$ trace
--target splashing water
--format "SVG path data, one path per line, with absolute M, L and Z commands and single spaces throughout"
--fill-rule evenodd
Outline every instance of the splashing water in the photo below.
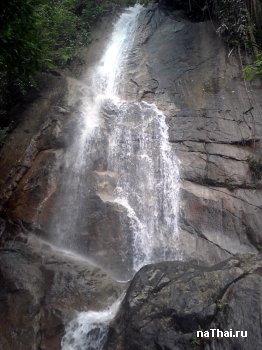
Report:
M 90 84 L 91 88 L 86 87 L 85 91 L 86 95 L 82 100 L 80 125 L 78 129 L 78 134 L 65 157 L 64 168 L 64 176 L 62 180 L 60 190 L 58 194 L 54 210 L 49 226 L 53 243 L 60 247 L 73 250 L 78 251 L 79 247 L 78 233 L 82 218 L 86 209 L 85 206 L 88 200 L 87 180 L 92 170 L 94 157 L 98 159 L 104 157 L 103 150 L 98 151 L 97 144 L 105 144 L 105 131 L 103 128 L 103 121 L 100 115 L 101 106 L 109 97 L 113 100 L 117 100 L 117 90 L 121 72 L 125 63 L 125 59 L 133 43 L 137 20 L 140 12 L 143 7 L 141 5 L 137 5 L 127 9 L 121 16 L 115 25 L 111 40 L 102 58 L 87 84 Z
M 98 79 L 98 89 L 105 95 L 114 99 L 118 96 L 119 81 L 121 80 L 121 74 L 128 58 L 129 51 L 133 44 L 138 17 L 143 7 L 138 4 L 136 6 L 128 8 L 121 16 L 115 25 L 110 44 L 102 58 L 95 75 L 94 76 L 93 84 L 96 85 Z
M 106 339 L 108 330 L 108 325 L 110 321 L 114 318 L 116 314 L 123 297 L 122 295 L 117 301 L 112 304 L 112 306 L 105 310 L 101 311 L 94 311 L 82 312 L 78 314 L 76 318 L 69 323 L 66 328 L 66 333 L 62 340 L 61 346 L 61 350 L 101 350 Z
M 138 103 L 132 103 L 122 100 L 118 93 L 121 77 L 134 41 L 138 18 L 143 6 L 137 5 L 123 13 L 115 25 L 111 40 L 101 60 L 91 77 L 91 86 L 96 95 L 84 95 L 81 110 L 80 127 L 73 143 L 65 155 L 64 174 L 50 226 L 54 245 L 83 254 L 88 248 L 83 240 L 90 234 L 86 218 L 86 212 L 93 211 L 89 207 L 90 198 L 95 195 L 101 196 L 92 182 L 96 162 L 101 160 L 106 172 L 117 175 L 115 188 L 105 197 L 105 201 L 118 204 L 125 210 L 132 237 L 128 241 L 129 247 L 123 246 L 123 250 L 128 249 L 133 272 L 148 263 L 178 258 L 177 243 L 177 213 L 179 182 L 178 163 L 169 143 L 168 138 L 168 128 L 165 121 L 165 116 L 155 105 L 144 102 Z M 131 264 L 124 260 L 124 264 Z M 103 113 L 109 116 L 104 118 Z
M 110 138 L 109 169 L 119 174 L 119 180 L 115 190 L 116 202 L 122 205 L 126 208 L 131 223 L 133 235 L 133 267 L 135 271 L 148 263 L 178 258 L 177 243 L 177 222 L 179 179 L 178 163 L 168 140 L 168 128 L 166 124 L 164 115 L 155 105 L 144 102 L 131 104 L 122 101 L 118 103 L 118 109 L 111 126 L 113 131 Z

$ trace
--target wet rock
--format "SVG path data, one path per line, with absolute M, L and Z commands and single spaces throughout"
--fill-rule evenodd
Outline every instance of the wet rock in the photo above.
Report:
M 210 267 L 200 266 L 193 263 L 175 262 L 166 262 L 143 267 L 135 276 L 129 288 L 116 320 L 111 326 L 109 338 L 106 349 L 129 350 L 133 349 L 148 350 L 167 349 L 171 350 L 198 349 L 228 349 L 259 350 L 262 345 L 260 317 L 262 312 L 261 305 L 261 298 L 262 276 L 261 271 L 262 263 L 261 256 L 251 255 L 237 256 L 217 265 Z M 212 328 L 223 330 L 247 330 L 248 338 L 196 338 L 196 330 L 208 330 Z
M 4 219 L 0 218 L 0 239 L 2 235 L 5 230 L 5 228 L 6 224 Z
M 180 161 L 180 170 L 181 178 L 195 183 L 187 186 L 197 189 L 197 198 L 188 193 L 183 183 L 181 193 L 181 202 L 180 223 L 182 231 L 180 242 L 186 257 L 195 256 L 209 263 L 214 263 L 238 252 L 253 252 L 261 249 L 260 221 L 261 213 L 260 205 L 254 204 L 261 200 L 261 182 L 252 176 L 249 160 L 254 153 L 261 154 L 260 140 L 262 136 L 261 112 L 261 86 L 256 84 L 245 86 L 236 53 L 229 53 L 223 42 L 217 35 L 209 22 L 191 22 L 178 11 L 169 12 L 165 10 L 161 15 L 156 14 L 156 25 L 153 30 L 149 21 L 140 25 L 137 35 L 143 38 L 142 29 L 146 34 L 146 40 L 137 40 L 130 58 L 131 80 L 126 83 L 126 96 L 131 99 L 143 99 L 141 92 L 149 81 L 157 81 L 155 89 L 151 89 L 150 102 L 154 102 L 165 113 L 169 129 L 169 138 L 173 149 Z M 155 9 L 144 9 L 147 17 L 153 16 Z
M 237 190 L 234 194 L 228 190 L 229 189 L 203 186 L 189 182 L 183 182 L 181 192 L 181 199 L 180 223 L 182 228 L 192 234 L 200 237 L 206 239 L 224 250 L 228 253 L 234 254 L 240 252 L 255 252 L 261 249 L 262 236 L 260 232 L 261 220 L 261 204 L 255 202 L 261 197 L 261 191 L 255 190 Z M 249 200 L 245 200 L 245 195 L 249 195 Z
M 131 222 L 128 216 L 126 208 L 120 204 L 116 203 L 107 197 L 99 197 L 94 195 L 94 196 L 88 198 L 87 202 L 84 208 L 85 216 L 81 218 L 81 222 L 78 226 L 79 228 L 79 233 L 76 239 L 76 250 L 80 253 L 88 256 L 94 259 L 99 264 L 112 270 L 117 279 L 129 279 L 133 274 L 133 265 L 132 250 L 130 250 L 130 246 L 132 246 L 132 229 Z M 74 238 L 72 237 L 70 245 L 74 246 Z
M 217 243 L 210 240 L 206 237 L 200 234 L 193 229 L 187 226 L 180 222 L 179 237 L 179 241 L 178 245 L 182 260 L 188 261 L 186 260 L 194 259 L 200 263 L 204 263 L 210 265 L 223 261 L 233 255 L 231 252 L 219 246 Z
M 246 125 L 245 123 L 235 120 L 225 119 L 220 117 L 220 112 L 211 111 L 212 115 L 208 117 L 196 114 L 195 116 L 179 115 L 169 118 L 169 125 L 170 141 L 173 142 L 187 141 L 204 142 L 210 142 L 234 144 L 235 143 L 243 144 L 251 142 L 254 138 L 252 134 L 251 125 Z M 256 137 L 255 137 L 255 141 L 261 139 Z M 240 128 L 240 123 L 242 123 Z
M 60 150 L 47 150 L 39 153 L 35 159 L 33 164 L 22 179 L 8 202 L 6 207 L 8 215 L 12 218 L 21 220 L 26 223 L 37 225 L 42 220 L 45 215 L 45 210 L 49 211 L 49 202 L 56 189 L 57 183 L 60 173 L 61 158 L 63 160 L 63 152 Z
M 56 119 L 53 119 L 48 122 L 42 129 L 42 131 L 38 138 L 37 137 L 37 142 L 36 146 L 39 151 L 48 150 L 48 149 L 63 148 L 65 147 L 65 141 L 64 136 L 62 132 L 62 125 L 60 121 Z
M 205 151 L 202 153 L 197 151 L 188 151 L 188 148 L 180 144 L 175 144 L 173 149 L 180 161 L 181 166 L 180 169 L 180 174 L 183 179 L 194 181 L 196 182 L 206 177 L 207 175 L 207 155 Z
M 0 322 L 0 350 L 16 349 L 21 350 L 27 349 L 60 350 L 61 339 L 64 333 L 64 324 L 75 316 L 76 311 L 92 310 L 99 310 L 115 300 L 121 293 L 125 285 L 114 282 L 110 276 L 102 270 L 85 260 L 81 260 L 75 256 L 54 250 L 33 238 L 27 244 L 8 241 L 0 251 L 0 281 L 1 285 L 0 306 L 1 317 Z
M 39 87 L 40 91 L 40 95 L 35 99 L 26 105 L 22 111 L 19 111 L 19 123 L 1 149 L 0 154 L 1 167 L 0 172 L 0 184 L 6 186 L 6 182 L 14 165 L 19 161 L 22 162 L 30 145 L 46 123 L 48 119 L 53 113 L 53 106 L 59 101 L 64 101 L 67 93 L 67 82 L 64 76 L 55 77 L 48 73 L 44 73 L 41 79 Z
M 239 161 L 233 161 L 224 157 L 213 155 L 208 156 L 207 169 L 207 173 L 206 177 L 212 181 L 217 184 L 223 184 L 228 185 L 230 184 L 234 186 L 244 187 L 252 186 L 253 184 L 252 177 L 248 163 Z
M 101 56 L 101 51 L 112 30 L 112 23 L 107 18 L 93 35 L 97 35 L 88 52 L 84 52 L 90 68 L 88 73 L 84 64 L 77 68 L 75 63 L 72 70 L 82 79 L 64 76 L 71 73 L 66 70 L 58 75 L 51 74 L 40 86 L 40 94 L 37 99 L 26 106 L 21 116 L 21 121 L 1 150 L 0 184 L 4 186 L 1 195 L 1 214 L 5 219 L 0 221 L 0 236 L 1 240 L 0 259 L 0 283 L 1 287 L 0 298 L 0 350 L 7 350 L 52 350 L 59 350 L 66 322 L 71 320 L 78 311 L 100 310 L 113 303 L 119 296 L 125 287 L 125 283 L 116 283 L 110 274 L 83 257 L 69 255 L 55 250 L 33 238 L 28 239 L 29 231 L 50 238 L 50 233 L 44 230 L 54 208 L 56 197 L 65 165 L 64 159 L 67 149 L 81 132 L 83 127 L 79 120 L 86 107 L 81 101 L 86 94 L 95 94 L 86 83 L 82 73 L 93 74 L 92 65 L 96 65 Z M 111 266 L 104 256 L 112 257 L 112 265 L 122 272 L 122 258 L 128 259 L 124 250 L 119 247 L 122 236 L 127 238 L 128 222 L 125 209 L 121 206 L 111 202 L 103 196 L 115 187 L 113 174 L 107 173 L 106 153 L 104 151 L 107 145 L 106 141 L 103 147 L 96 148 L 89 154 L 92 174 L 87 174 L 86 180 L 95 184 L 99 177 L 98 194 L 90 193 L 87 209 L 91 210 L 85 218 L 81 233 L 85 247 L 84 253 L 89 252 L 101 257 L 109 271 Z M 86 237 L 87 228 L 91 230 L 89 241 Z M 106 135 L 101 133 L 101 137 L 105 141 Z M 122 220 L 124 234 L 121 230 Z M 112 20 L 115 14 L 108 17 Z M 120 253 L 115 255 L 115 249 Z
M 259 185 L 258 180 L 255 184 L 250 170 L 249 159 L 253 153 L 250 150 L 232 145 L 222 145 L 220 144 L 185 141 L 185 142 L 173 144 L 173 149 L 181 163 L 181 177 L 184 179 L 200 183 L 208 183 L 208 181 L 214 185 L 231 187 L 233 189 L 237 187 L 254 187 Z

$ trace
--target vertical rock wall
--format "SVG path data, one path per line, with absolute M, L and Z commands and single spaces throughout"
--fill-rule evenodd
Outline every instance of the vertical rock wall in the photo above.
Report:
M 261 163 L 261 138 L 262 134 L 261 83 L 257 81 L 251 84 L 243 80 L 241 71 L 242 59 L 236 50 L 229 50 L 215 32 L 215 24 L 211 22 L 190 22 L 180 11 L 164 12 L 155 7 L 145 11 L 141 18 L 141 24 L 137 34 L 137 41 L 131 57 L 125 90 L 127 97 L 131 99 L 142 99 L 155 103 L 166 114 L 169 127 L 169 135 L 173 150 L 181 161 L 181 187 L 180 210 L 181 247 L 184 253 L 184 258 L 193 257 L 208 263 L 217 262 L 239 252 L 260 252 L 262 239 L 261 232 L 262 209 L 261 174 L 255 174 L 250 160 L 254 159 L 257 166 Z
M 125 90 L 129 99 L 145 99 L 150 102 L 155 102 L 168 118 L 170 142 L 181 163 L 180 220 L 180 242 L 184 260 L 195 260 L 195 262 L 168 262 L 146 266 L 137 273 L 128 290 L 116 320 L 112 324 L 106 350 L 157 350 L 214 349 L 218 350 L 241 349 L 260 349 L 262 344 L 261 333 L 261 311 L 262 290 L 261 271 L 261 233 L 262 207 L 261 174 L 255 174 L 251 159 L 261 165 L 262 112 L 261 81 L 246 84 L 241 75 L 241 58 L 236 51 L 226 47 L 215 32 L 214 24 L 210 22 L 192 23 L 180 12 L 165 13 L 152 8 L 144 12 L 137 43 L 130 64 L 130 72 Z M 196 337 L 197 330 L 208 331 L 212 328 L 223 330 L 247 330 L 247 338 Z

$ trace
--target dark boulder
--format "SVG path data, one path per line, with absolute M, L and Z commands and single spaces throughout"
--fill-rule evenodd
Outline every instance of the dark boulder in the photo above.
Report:
M 106 350 L 155 350 L 210 349 L 220 350 L 224 349 L 253 350 L 262 348 L 261 328 L 262 304 L 262 260 L 260 255 L 242 255 L 230 259 L 212 267 L 199 266 L 193 263 L 175 262 L 167 262 L 145 266 L 136 275 L 129 288 L 117 318 L 112 326 Z M 247 338 L 238 337 L 226 338 L 196 338 L 196 331 L 210 331 L 210 329 L 218 329 L 224 331 L 247 331 Z
M 64 334 L 65 324 L 76 316 L 77 312 L 102 309 L 119 297 L 125 287 L 124 283 L 117 283 L 103 270 L 93 265 L 89 261 L 77 259 L 74 255 L 70 255 L 54 250 L 37 239 L 32 237 L 26 242 L 21 242 L 22 236 L 19 241 L 7 241 L 5 247 L 0 249 L 0 350 L 61 350 L 61 340 Z

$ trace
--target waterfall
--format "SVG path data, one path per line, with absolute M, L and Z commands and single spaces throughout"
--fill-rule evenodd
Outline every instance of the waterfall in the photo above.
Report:
M 50 225 L 50 230 L 53 241 L 57 246 L 76 251 L 78 251 L 80 246 L 78 233 L 81 226 L 81 220 L 87 200 L 88 193 L 86 181 L 88 174 L 92 168 L 92 162 L 93 158 L 100 158 L 94 145 L 99 142 L 103 143 L 104 139 L 103 121 L 100 115 L 101 106 L 108 98 L 117 99 L 117 93 L 118 83 L 125 59 L 128 55 L 129 50 L 132 46 L 137 18 L 142 8 L 141 4 L 136 6 L 129 8 L 124 12 L 115 25 L 112 37 L 102 58 L 95 70 L 86 82 L 86 95 L 82 100 L 82 105 L 80 109 L 81 118 L 77 135 L 74 141 L 66 155 L 64 167 L 64 175 L 56 203 L 53 216 Z
M 119 174 L 119 180 L 116 187 L 114 201 L 126 207 L 133 231 L 133 265 L 134 271 L 149 263 L 173 259 L 178 257 L 177 244 L 177 224 L 178 186 L 179 174 L 177 160 L 168 141 L 168 128 L 166 124 L 164 114 L 153 104 L 149 104 L 145 102 L 131 104 L 121 100 L 118 104 L 116 116 L 112 122 L 111 128 L 115 131 L 110 136 L 109 168 Z
M 105 310 L 99 312 L 95 311 L 83 312 L 78 314 L 76 318 L 69 323 L 66 328 L 66 333 L 62 340 L 61 346 L 61 350 L 101 350 L 106 339 L 108 330 L 108 324 L 115 316 L 119 307 L 121 301 L 123 297 L 122 296 L 108 308 Z
M 119 81 L 121 80 L 121 75 L 127 59 L 129 51 L 132 46 L 135 36 L 134 34 L 136 29 L 137 20 L 140 12 L 143 7 L 137 4 L 136 6 L 128 8 L 121 16 L 115 25 L 110 42 L 98 66 L 98 68 L 94 75 L 93 83 L 103 95 L 114 99 L 118 94 Z
M 168 129 L 164 115 L 155 105 L 144 102 L 129 102 L 122 99 L 119 87 L 129 54 L 134 41 L 137 23 L 142 6 L 137 5 L 124 11 L 115 25 L 111 39 L 95 70 L 88 79 L 86 93 L 81 105 L 81 120 L 77 135 L 66 155 L 64 175 L 50 226 L 54 245 L 84 254 L 84 236 L 87 230 L 86 215 L 88 211 L 90 198 L 99 198 L 101 205 L 121 208 L 120 224 L 125 219 L 128 224 L 130 236 L 124 244 L 123 249 L 131 258 L 131 267 L 132 275 L 141 267 L 148 263 L 179 258 L 177 246 L 177 223 L 179 179 L 178 163 L 168 140 Z M 62 340 L 62 350 L 102 350 L 106 339 L 109 322 L 114 318 L 121 300 L 119 299 L 110 308 L 100 311 L 81 312 L 67 325 L 65 334 Z M 102 180 L 94 185 L 93 180 L 94 173 L 99 179 L 114 177 L 114 185 L 105 185 Z M 123 264 L 130 262 L 123 257 Z

